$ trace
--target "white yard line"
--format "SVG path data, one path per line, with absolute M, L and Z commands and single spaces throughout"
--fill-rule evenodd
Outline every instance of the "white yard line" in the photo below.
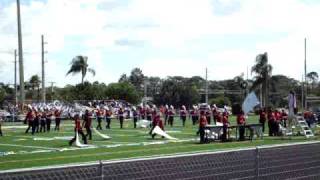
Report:
M 30 148 L 41 149 L 54 150 L 58 150 L 61 148 L 54 148 L 39 146 L 28 146 L 24 145 L 10 144 L 6 144 L 0 143 L 0 146 L 4 146 L 15 147 L 21 147 Z

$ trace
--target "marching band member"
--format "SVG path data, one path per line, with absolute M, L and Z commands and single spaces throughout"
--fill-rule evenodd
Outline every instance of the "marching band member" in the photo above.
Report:
M 144 107 L 141 105 L 139 108 L 140 113 L 139 113 L 141 117 L 141 119 L 145 119 L 145 115 L 146 111 Z
M 168 123 L 172 128 L 174 119 L 175 111 L 174 113 L 174 108 L 171 104 L 169 111 L 168 112 Z
M 244 117 L 244 113 L 241 109 L 241 111 L 237 116 L 237 124 L 239 127 L 239 139 L 240 141 L 244 141 L 245 139 L 244 135 L 245 133 L 245 127 L 244 125 L 246 124 L 245 115 Z
M 37 110 L 38 109 L 34 109 L 35 118 L 34 118 L 33 122 L 32 131 L 32 135 L 34 135 L 34 133 L 38 133 L 39 131 L 39 126 L 41 115 Z
M 92 140 L 92 133 L 91 129 L 92 121 L 92 115 L 89 111 L 88 108 L 85 112 L 84 117 L 83 124 L 82 122 L 82 127 L 85 127 L 86 131 L 87 132 L 86 137 L 89 136 L 89 140 Z
M 168 119 L 169 106 L 167 105 L 165 105 L 164 116 L 165 114 L 165 123 L 163 124 L 167 125 Z
M 46 114 L 47 110 L 45 109 L 42 113 L 40 121 L 40 132 L 46 132 Z
M 265 130 L 265 123 L 267 118 L 266 117 L 266 108 L 261 108 L 263 109 L 260 109 L 259 115 L 260 119 L 259 117 L 259 123 L 262 124 L 262 132 L 266 131 Z
M 229 124 L 230 124 L 228 118 L 228 113 L 224 112 L 223 115 L 223 121 L 222 119 L 223 127 L 223 133 L 221 141 L 222 139 L 222 141 L 226 141 L 227 139 L 227 132 Z
M 287 123 L 288 115 L 285 111 L 286 110 L 282 109 L 282 114 L 281 112 L 282 119 L 282 123 L 285 128 L 287 127 Z
M 136 124 L 138 120 L 139 115 L 137 110 L 135 106 L 132 107 L 133 115 L 134 128 L 136 128 Z
M 101 123 L 104 115 L 102 109 L 97 106 L 96 112 L 97 120 L 98 124 L 96 128 L 98 130 L 102 130 L 102 128 Z
M 208 105 L 205 113 L 208 124 L 211 124 L 211 110 L 209 105 Z
M 153 120 L 152 125 L 152 127 L 149 133 L 152 137 L 153 140 L 154 138 L 156 135 L 157 134 L 152 134 L 153 129 L 157 126 L 164 131 L 164 126 L 162 120 L 160 119 L 160 115 L 156 115 Z M 163 135 L 162 138 L 164 138 Z
M 54 113 L 55 117 L 55 126 L 54 130 L 57 131 L 59 131 L 60 127 L 61 117 L 61 110 L 57 109 L 56 109 Z
M 200 141 L 201 145 L 203 143 L 205 143 L 205 126 L 208 124 L 206 118 L 205 113 L 206 112 L 202 111 L 200 113 L 199 129 L 199 131 L 198 131 L 200 135 Z
M 272 113 L 272 109 L 270 109 L 269 108 L 267 117 L 268 119 L 269 134 L 269 136 L 271 136 L 275 135 L 274 130 L 275 116 L 273 112 Z
M 183 126 L 184 128 L 185 124 L 187 113 L 186 107 L 183 105 L 180 111 L 180 118 L 182 121 Z
M 123 126 L 124 116 L 124 112 L 121 106 L 120 109 L 118 111 L 118 118 L 120 123 L 120 127 L 122 130 Z
M 212 114 L 215 125 L 216 123 L 218 118 L 217 114 L 218 116 L 218 110 L 216 104 L 214 104 L 211 109 L 212 109 Z
M 25 119 L 25 123 L 28 123 L 28 126 L 25 132 L 26 133 L 28 133 L 31 127 L 31 130 L 33 126 L 34 114 L 34 113 L 31 107 L 29 106 L 28 105 L 29 109 L 29 110 L 27 114 L 26 115 Z
M 106 129 L 110 129 L 111 119 L 112 112 L 106 105 L 105 108 L 105 115 L 107 124 L 106 125 Z
M 54 119 L 54 114 L 52 110 L 48 112 L 50 113 L 47 114 L 46 120 L 47 132 L 50 132 L 51 126 L 51 120 Z
M 197 117 L 197 113 L 198 113 L 195 106 L 193 106 L 193 108 L 190 113 L 192 121 L 192 124 L 195 125 L 197 120 L 196 117 Z
M 152 110 L 147 104 L 146 106 L 146 112 L 147 120 L 152 121 Z
M 77 113 L 74 117 L 75 125 L 75 129 L 74 127 L 75 134 L 74 138 L 69 141 L 69 145 L 71 146 L 76 139 L 76 133 L 80 134 L 82 137 L 83 142 L 84 140 L 84 144 L 87 144 L 87 140 L 86 137 L 83 132 L 82 129 L 79 115 Z

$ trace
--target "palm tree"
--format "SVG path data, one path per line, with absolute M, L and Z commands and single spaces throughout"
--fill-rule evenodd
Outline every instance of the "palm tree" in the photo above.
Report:
M 269 64 L 268 63 L 268 56 L 266 52 L 263 54 L 258 54 L 256 57 L 256 64 L 252 67 L 251 72 L 256 74 L 254 78 L 254 81 L 252 85 L 251 90 L 255 89 L 259 86 L 261 87 L 260 91 L 262 94 L 262 100 L 261 98 L 262 104 L 265 107 L 269 106 L 268 105 L 268 95 L 269 87 L 268 82 L 272 72 L 273 67 Z
M 311 71 L 313 72 L 309 72 L 306 76 L 309 82 L 310 80 L 311 83 L 311 89 L 313 89 L 313 86 L 317 81 L 319 77 L 317 72 Z
M 71 66 L 70 70 L 68 71 L 66 75 L 72 73 L 73 75 L 81 72 L 82 77 L 81 81 L 82 85 L 84 81 L 84 77 L 85 77 L 87 72 L 89 72 L 93 74 L 94 77 L 95 75 L 95 70 L 91 68 L 88 67 L 88 62 L 87 64 L 88 58 L 87 56 L 82 56 L 80 55 L 73 58 L 70 64 Z
M 40 88 L 38 87 L 40 87 L 40 83 L 41 83 L 40 79 L 38 75 L 34 75 L 30 78 L 29 83 L 33 92 L 35 91 L 35 88 L 37 88 L 37 100 L 39 101 Z

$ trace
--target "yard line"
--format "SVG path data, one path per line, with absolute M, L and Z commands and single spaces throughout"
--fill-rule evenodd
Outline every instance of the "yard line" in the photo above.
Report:
M 36 146 L 28 146 L 24 145 L 10 144 L 2 144 L 1 142 L 0 146 L 4 146 L 15 147 L 19 147 L 32 148 L 41 149 L 56 150 L 60 150 L 60 148 L 52 148 L 48 147 Z

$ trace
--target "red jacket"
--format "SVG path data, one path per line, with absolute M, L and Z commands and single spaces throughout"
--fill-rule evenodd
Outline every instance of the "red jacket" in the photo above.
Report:
M 26 120 L 31 121 L 35 120 L 34 119 L 34 115 L 32 111 L 29 111 L 26 116 Z
M 264 111 L 260 111 L 259 115 L 260 113 L 260 120 L 264 120 L 265 122 L 266 118 L 266 113 Z
M 202 126 L 202 128 L 206 126 L 208 123 L 206 117 L 207 116 L 201 116 L 200 118 L 199 125 L 200 129 Z
M 80 119 L 75 119 L 75 130 L 77 131 L 82 130 Z
M 245 118 L 244 115 L 238 115 L 237 118 L 237 124 L 240 125 L 244 125 L 246 121 L 245 122 Z
M 228 116 L 223 116 L 223 118 L 222 122 L 224 126 L 228 126 L 229 125 Z

